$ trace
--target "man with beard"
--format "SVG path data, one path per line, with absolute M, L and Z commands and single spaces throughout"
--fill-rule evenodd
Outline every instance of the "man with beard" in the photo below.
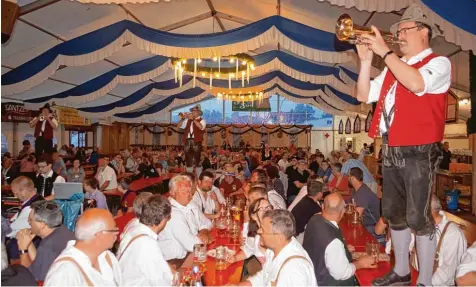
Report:
M 206 170 L 201 173 L 199 177 L 196 191 L 193 197 L 193 200 L 199 207 L 205 215 L 205 216 L 211 220 L 220 217 L 221 206 L 220 202 L 224 202 L 225 201 L 219 189 L 213 187 L 214 176 L 212 172 Z

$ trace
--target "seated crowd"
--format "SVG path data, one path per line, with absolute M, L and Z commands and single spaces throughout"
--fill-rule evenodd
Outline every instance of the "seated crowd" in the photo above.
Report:
M 356 270 L 376 267 L 374 257 L 364 255 L 356 260 L 352 259 L 353 246 L 346 243 L 339 225 L 345 214 L 347 205 L 352 207 L 361 219 L 363 227 L 390 253 L 391 239 L 385 219 L 381 217 L 380 200 L 376 193 L 373 177 L 360 161 L 353 159 L 350 151 L 332 152 L 328 158 L 318 151 L 314 153 L 301 148 L 270 148 L 266 143 L 258 150 L 244 146 L 238 152 L 226 145 L 204 151 L 202 155 L 202 172 L 198 174 L 179 172 L 170 178 L 167 192 L 162 195 L 131 190 L 131 183 L 142 178 L 159 177 L 182 167 L 185 161 L 182 148 L 167 148 L 158 152 L 139 147 L 121 150 L 119 154 L 108 156 L 101 155 L 96 147 L 89 155 L 82 149 L 64 146 L 54 154 L 35 157 L 31 177 L 20 169 L 25 157 L 28 163 L 34 151 L 25 144 L 18 170 L 9 156 L 2 159 L 2 178 L 11 188 L 12 194 L 22 202 L 19 211 L 9 219 L 2 213 L 2 285 L 26 286 L 35 285 L 39 282 L 46 286 L 171 286 L 177 284 L 177 271 L 193 251 L 195 244 L 212 244 L 215 225 L 221 220 L 232 200 L 244 202 L 242 240 L 240 251 L 226 259 L 229 264 L 245 260 L 246 275 L 237 286 L 319 286 L 335 285 L 356 286 Z M 441 246 L 438 263 L 432 277 L 433 285 L 476 285 L 476 243 L 469 247 L 459 224 L 449 224 L 438 197 L 432 196 L 431 211 L 437 228 L 436 237 Z M 61 201 L 55 200 L 54 183 L 81 182 L 85 193 L 84 211 L 80 214 L 72 231 L 64 225 L 66 215 L 62 210 Z M 409 253 L 394 255 L 408 258 L 393 269 L 401 277 L 411 276 Z M 108 192 L 119 192 L 120 202 L 117 211 L 108 200 Z M 72 162 L 64 162 L 63 155 L 73 156 Z M 85 171 L 85 163 L 93 168 L 91 173 Z

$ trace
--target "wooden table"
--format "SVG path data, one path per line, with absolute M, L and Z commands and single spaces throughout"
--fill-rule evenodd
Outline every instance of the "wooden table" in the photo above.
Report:
M 227 268 L 225 270 L 221 271 L 216 270 L 215 265 L 215 258 L 208 256 L 206 266 L 206 271 L 202 278 L 204 286 L 214 286 L 235 285 L 241 281 L 242 274 L 243 270 L 244 261 L 239 261 L 232 264 L 227 264 Z M 217 238 L 215 228 L 211 232 L 212 237 L 215 239 L 215 242 L 207 245 L 208 250 L 215 248 L 217 246 L 224 245 L 231 249 L 235 249 L 235 253 L 240 251 L 240 244 L 231 244 L 228 238 Z M 193 253 L 190 253 L 186 259 L 181 267 L 182 269 L 193 268 Z

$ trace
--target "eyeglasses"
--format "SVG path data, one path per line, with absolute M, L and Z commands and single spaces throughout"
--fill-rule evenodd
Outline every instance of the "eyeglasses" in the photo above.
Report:
M 103 230 L 99 232 L 112 233 L 117 233 L 119 232 L 119 228 L 117 227 L 113 228 L 115 229 Z
M 262 227 L 260 227 L 257 231 L 258 234 L 261 235 L 277 235 L 280 233 L 269 232 L 271 233 L 265 233 Z
M 395 35 L 397 38 L 401 35 L 403 35 L 407 33 L 408 31 L 416 28 L 420 28 L 422 26 L 420 25 L 416 25 L 416 26 L 405 28 L 403 28 L 399 30 L 395 33 Z
M 47 165 L 38 165 L 38 168 L 43 168 L 47 167 Z
M 272 205 L 268 205 L 268 206 L 259 207 L 254 213 L 264 212 L 269 210 L 273 210 L 273 206 Z

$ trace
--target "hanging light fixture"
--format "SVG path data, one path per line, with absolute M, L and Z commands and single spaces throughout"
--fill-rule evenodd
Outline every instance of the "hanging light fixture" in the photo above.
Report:
M 206 77 L 210 73 L 210 87 L 212 87 L 212 79 L 214 74 L 216 79 L 224 78 L 229 80 L 229 87 L 231 90 L 231 82 L 232 78 L 237 79 L 241 76 L 241 86 L 245 87 L 245 75 L 246 77 L 246 83 L 249 84 L 250 73 L 255 69 L 255 63 L 254 58 L 246 54 L 238 54 L 225 57 L 215 56 L 210 59 L 195 58 L 190 61 L 187 59 L 173 59 L 175 82 L 182 82 L 183 73 L 193 75 L 193 85 L 195 88 L 196 78 L 197 76 Z

